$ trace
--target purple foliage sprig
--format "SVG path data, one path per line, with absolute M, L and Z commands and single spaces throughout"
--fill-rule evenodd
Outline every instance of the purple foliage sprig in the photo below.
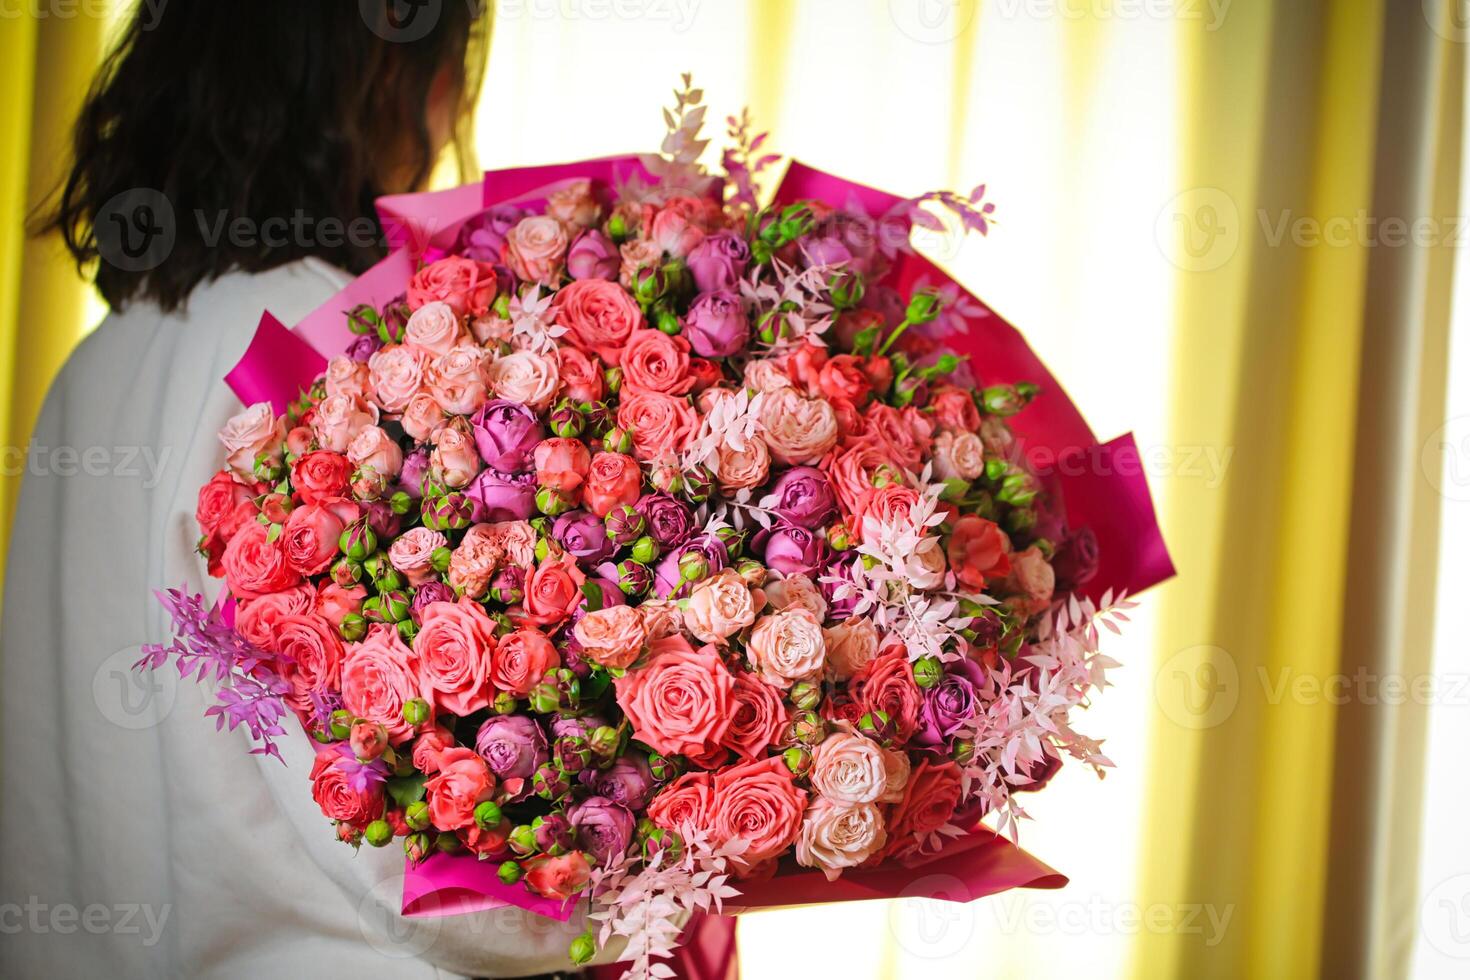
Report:
M 286 657 L 261 650 L 224 622 L 218 608 L 208 606 L 203 596 L 181 588 L 154 592 L 172 620 L 175 637 L 169 644 L 147 644 L 142 647 L 143 657 L 134 664 L 134 669 L 158 669 L 172 657 L 181 677 L 190 677 L 201 683 L 210 678 L 217 683 L 216 702 L 205 711 L 207 717 L 215 717 L 217 729 L 246 727 L 253 740 L 262 743 L 251 750 L 252 754 L 271 755 L 285 763 L 274 739 L 287 733 L 281 722 L 288 710 L 284 698 L 291 689 L 279 670 Z
M 727 178 L 727 186 L 732 192 L 727 203 L 752 209 L 758 208 L 759 187 L 757 179 L 761 173 L 780 159 L 780 154 L 759 152 L 768 137 L 768 132 L 753 133 L 748 107 L 738 117 L 727 117 L 727 137 L 734 143 L 723 151 L 722 162 Z

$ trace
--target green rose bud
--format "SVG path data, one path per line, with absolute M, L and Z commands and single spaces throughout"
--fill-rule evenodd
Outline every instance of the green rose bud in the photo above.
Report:
M 501 882 L 507 885 L 512 885 L 518 882 L 521 878 L 523 874 L 521 866 L 515 861 L 508 860 L 502 862 L 499 867 L 497 875 Z
M 794 746 L 785 750 L 782 755 L 783 761 L 791 773 L 798 778 L 803 778 L 809 774 L 812 762 L 812 754 L 810 750 L 800 746 Z
M 379 597 L 382 615 L 386 621 L 396 623 L 407 619 L 411 609 L 412 601 L 408 594 L 400 589 L 396 589 L 382 593 Z
M 604 434 L 602 442 L 604 451 L 623 454 L 631 453 L 633 446 L 631 434 L 627 429 L 619 426 L 613 426 Z
M 415 727 L 425 724 L 430 718 L 430 707 L 425 699 L 419 698 L 414 698 L 404 703 L 402 712 L 405 723 Z
M 621 368 L 614 366 L 606 369 L 604 373 L 604 384 L 608 394 L 613 395 L 618 394 L 621 388 L 623 379 L 623 373 Z
M 686 552 L 679 558 L 678 565 L 682 581 L 687 582 L 695 582 L 703 580 L 709 573 L 708 561 L 704 554 L 696 550 L 691 550 Z
M 650 565 L 658 559 L 660 552 L 657 542 L 651 537 L 645 535 L 634 542 L 631 549 L 630 554 L 633 559 L 641 564 Z
M 404 819 L 409 828 L 415 831 L 425 830 L 430 826 L 431 818 L 427 801 L 420 800 L 409 804 L 404 810 Z
M 596 943 L 590 931 L 581 934 L 574 938 L 568 947 L 568 955 L 573 964 L 580 966 L 584 965 L 592 959 L 598 949 Z
M 349 330 L 356 335 L 364 335 L 376 332 L 380 322 L 378 311 L 369 304 L 363 303 L 355 307 L 347 313 Z
M 937 657 L 925 656 L 914 662 L 912 669 L 915 683 L 919 688 L 924 689 L 932 687 L 942 679 L 944 672 L 941 664 Z
M 920 324 L 930 322 L 937 318 L 942 306 L 941 297 L 935 292 L 927 289 L 918 291 L 910 298 L 905 315 L 905 319 L 912 323 Z
M 805 680 L 793 684 L 789 695 L 792 704 L 800 710 L 806 711 L 817 708 L 821 702 L 821 683 Z
M 383 847 L 393 839 L 393 828 L 386 820 L 379 819 L 369 823 L 364 832 L 364 840 L 373 847 Z
M 488 831 L 498 827 L 503 819 L 502 809 L 496 802 L 486 800 L 477 805 L 473 814 L 476 825 L 483 831 Z
M 966 741 L 960 741 L 955 744 L 951 750 L 950 756 L 957 764 L 964 765 L 968 763 L 973 757 L 975 753 L 975 743 Z
M 507 691 L 499 691 L 492 702 L 491 707 L 494 712 L 501 715 L 510 714 L 515 712 L 517 708 L 517 699 Z
M 339 538 L 339 548 L 349 560 L 363 561 L 377 549 L 377 537 L 364 519 L 360 519 L 346 526 Z
M 350 736 L 353 719 L 352 713 L 344 709 L 340 709 L 333 712 L 331 716 L 330 729 L 331 735 L 338 740 L 348 739 Z
M 513 828 L 507 840 L 508 845 L 517 855 L 528 856 L 537 852 L 536 834 L 534 828 L 526 823 Z
M 606 234 L 616 242 L 626 238 L 630 233 L 626 220 L 622 215 L 614 213 L 608 220 L 606 226 Z
M 339 624 L 338 631 L 344 641 L 355 642 L 362 639 L 366 635 L 368 623 L 362 615 L 354 613 L 345 614 Z
M 655 314 L 655 325 L 658 330 L 672 336 L 681 332 L 682 325 L 677 315 L 666 309 L 658 309 Z
M 446 573 L 449 567 L 453 552 L 448 546 L 436 548 L 432 553 L 430 558 L 431 564 L 435 571 L 441 574 Z
M 438 851 L 445 853 L 452 853 L 458 850 L 461 846 L 461 842 L 455 833 L 447 832 L 441 832 L 437 837 L 435 841 L 435 846 Z
M 404 837 L 404 851 L 409 860 L 415 863 L 421 862 L 428 856 L 433 845 L 433 840 L 428 832 L 417 832 Z
M 571 500 L 559 490 L 548 486 L 542 486 L 535 492 L 535 502 L 538 509 L 541 513 L 554 517 L 565 513 L 573 508 Z

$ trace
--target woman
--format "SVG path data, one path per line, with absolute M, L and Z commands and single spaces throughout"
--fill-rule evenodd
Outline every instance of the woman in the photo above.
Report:
M 511 912 L 415 921 L 396 916 L 403 857 L 392 849 L 354 851 L 335 840 L 309 795 L 310 748 L 304 739 L 287 739 L 287 765 L 246 753 L 244 733 L 216 733 L 197 684 L 130 672 L 141 645 L 168 632 L 153 588 L 205 582 L 192 520 L 195 492 L 219 462 L 215 431 L 238 407 L 220 379 L 243 351 L 264 308 L 291 324 L 383 254 L 371 202 L 379 194 L 419 189 L 444 148 L 461 137 L 478 85 L 488 25 L 476 2 L 181 2 L 143 5 L 100 75 L 76 126 L 74 167 L 44 228 L 60 231 L 79 263 L 88 268 L 113 311 L 70 359 L 48 396 L 32 442 L 39 449 L 70 447 L 97 466 L 50 467 L 25 479 L 14 527 L 0 646 L 0 724 L 7 780 L 0 802 L 0 974 L 11 976 L 365 976 L 528 975 L 563 965 L 567 943 L 581 928 Z

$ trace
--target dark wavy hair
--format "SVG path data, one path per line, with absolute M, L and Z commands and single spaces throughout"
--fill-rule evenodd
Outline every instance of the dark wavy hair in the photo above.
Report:
M 384 254 L 372 200 L 383 193 L 421 187 L 436 163 L 426 105 L 449 84 L 455 112 L 448 124 L 462 174 L 470 170 L 469 123 L 482 76 L 490 28 L 487 0 L 170 0 L 165 4 L 141 3 L 95 80 L 75 126 L 72 170 L 32 222 L 35 233 L 58 231 L 84 274 L 95 263 L 95 285 L 112 308 L 147 299 L 168 310 L 181 306 L 196 285 L 232 270 L 261 271 L 313 255 L 355 274 Z

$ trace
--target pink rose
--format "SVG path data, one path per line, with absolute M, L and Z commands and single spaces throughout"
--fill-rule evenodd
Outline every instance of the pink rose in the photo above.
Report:
M 314 504 L 303 504 L 292 511 L 285 524 L 283 537 L 286 561 L 293 569 L 307 576 L 321 574 L 338 554 L 338 541 L 345 526 L 359 517 L 359 506 L 343 497 Z
M 835 881 L 845 869 L 859 866 L 882 851 L 887 841 L 885 822 L 879 808 L 870 803 L 846 805 L 818 796 L 807 808 L 796 844 L 796 858 L 799 865 L 820 869 L 829 881 Z
M 388 550 L 389 562 L 395 569 L 404 574 L 410 586 L 416 588 L 435 578 L 435 572 L 432 566 L 432 556 L 437 549 L 448 546 L 448 538 L 443 534 L 425 527 L 415 527 L 405 532 L 392 542 Z
M 773 458 L 788 465 L 798 465 L 817 462 L 836 445 L 838 434 L 836 415 L 830 404 L 822 398 L 805 398 L 794 389 L 783 388 L 766 393 L 759 415 L 764 431 L 764 437 Z
M 734 675 L 734 706 L 731 722 L 722 744 L 747 760 L 760 758 L 775 743 L 787 721 L 787 710 L 779 691 L 749 673 L 741 672 Z
M 924 417 L 910 408 L 901 411 L 885 404 L 875 402 L 863 413 L 868 434 L 885 446 L 896 461 L 907 469 L 916 470 L 929 453 L 933 427 Z
M 699 583 L 690 594 L 684 612 L 684 626 L 695 637 L 707 643 L 724 644 L 727 639 L 755 622 L 757 607 L 750 589 L 738 572 L 727 568 Z
M 262 402 L 253 405 L 229 419 L 217 436 L 225 448 L 227 460 L 232 469 L 247 479 L 254 479 L 254 468 L 257 458 L 263 458 L 273 465 L 281 463 L 285 433 L 285 418 L 276 418 L 269 403 Z
M 215 474 L 200 490 L 197 498 L 195 517 L 201 531 L 205 536 L 217 533 L 226 542 L 255 511 L 252 501 L 259 491 L 251 484 L 244 484 L 227 470 Z
M 776 578 L 769 578 L 765 585 L 765 596 L 773 611 L 782 611 L 795 608 L 807 610 L 819 623 L 826 620 L 828 604 L 822 592 L 806 574 L 796 573 Z
M 522 621 L 537 626 L 555 626 L 565 621 L 584 598 L 580 589 L 587 578 L 578 567 L 575 558 L 562 552 L 559 556 L 541 561 L 525 581 Z
M 706 646 L 696 651 L 678 637 L 669 637 L 659 643 L 659 651 L 643 666 L 615 680 L 616 700 L 632 725 L 634 737 L 662 754 L 699 754 L 718 748 L 729 726 L 733 704 L 733 679 L 713 647 Z
M 732 495 L 741 490 L 752 489 L 765 483 L 769 475 L 770 465 L 770 453 L 763 439 L 757 436 L 746 437 L 742 450 L 738 450 L 732 447 L 728 441 L 722 441 L 717 447 L 717 458 L 715 468 L 715 475 L 722 492 Z
M 565 902 L 584 890 L 590 879 L 591 869 L 583 852 L 574 850 L 560 856 L 538 856 L 525 862 L 525 882 L 527 887 L 536 894 L 555 901 Z
M 419 659 L 420 676 L 424 687 L 431 692 L 435 707 L 447 713 L 463 717 L 487 707 L 495 693 L 490 681 L 490 667 L 492 654 L 496 647 L 495 624 L 480 605 L 467 596 L 453 602 L 432 602 L 422 608 L 420 628 L 413 641 L 413 649 Z
M 343 823 L 362 826 L 382 813 L 383 801 L 381 786 L 370 782 L 358 782 L 348 775 L 342 764 L 350 761 L 340 748 L 326 746 L 319 748 L 310 773 L 313 798 L 326 817 Z
M 221 561 L 226 583 L 235 597 L 243 599 L 253 599 L 270 593 L 283 591 L 300 583 L 300 575 L 287 561 L 284 544 L 281 538 L 270 542 L 268 528 L 256 522 L 251 522 L 244 525 L 227 544 Z
M 344 653 L 342 642 L 332 625 L 315 614 L 283 616 L 274 625 L 274 651 L 287 658 L 281 664 L 281 676 L 292 686 L 287 701 L 294 710 L 304 713 L 312 709 L 312 693 L 323 695 L 337 690 Z
M 495 359 L 486 370 L 486 379 L 496 398 L 523 404 L 538 412 L 544 410 L 550 405 L 559 385 L 558 362 L 552 357 L 528 350 L 518 350 Z
M 943 431 L 935 438 L 932 449 L 935 472 L 943 480 L 955 479 L 969 482 L 978 478 L 984 471 L 985 463 L 984 446 L 980 436 L 968 431 Z
M 501 637 L 492 657 L 491 680 L 499 688 L 519 697 L 526 697 L 548 671 L 560 666 L 560 660 L 554 647 L 544 634 L 533 628 L 521 628 Z
M 379 416 L 376 406 L 357 396 L 345 394 L 330 395 L 317 404 L 311 420 L 311 431 L 321 449 L 336 454 L 344 453 L 353 440 L 364 427 L 374 425 L 378 422 Z
M 379 724 L 363 721 L 357 721 L 350 726 L 348 743 L 355 757 L 363 761 L 370 761 L 381 757 L 389 746 L 386 730 Z
M 769 359 L 753 359 L 746 363 L 743 374 L 744 385 L 758 392 L 773 392 L 792 387 L 791 379 L 786 375 L 777 362 Z
M 836 455 L 827 469 L 829 478 L 843 511 L 848 514 L 858 514 L 863 496 L 873 488 L 878 480 L 906 483 L 910 480 L 907 471 L 897 465 L 881 445 L 871 442 L 866 442 L 860 445 L 845 449 Z
M 825 645 L 820 624 L 808 610 L 795 608 L 762 617 L 756 622 L 747 642 L 747 655 L 753 670 L 774 686 L 787 690 L 796 681 L 808 679 L 822 671 L 825 661 Z
M 877 656 L 879 636 L 871 620 L 865 616 L 853 616 L 841 623 L 823 631 L 827 650 L 827 671 L 830 678 L 838 682 L 846 681 L 870 662 Z
M 447 728 L 437 725 L 427 729 L 414 740 L 411 753 L 411 760 L 414 767 L 424 773 L 431 775 L 439 771 L 438 757 L 446 750 L 455 747 L 455 741 L 452 734 Z
M 477 524 L 467 530 L 459 545 L 452 552 L 446 578 L 450 585 L 473 598 L 483 595 L 504 553 L 504 549 L 491 525 Z
M 846 805 L 875 802 L 886 791 L 887 773 L 884 757 L 877 743 L 865 737 L 834 731 L 819 745 L 813 754 L 810 780 L 813 787 L 825 798 Z
M 947 385 L 932 390 L 928 407 L 934 409 L 934 417 L 940 426 L 946 429 L 958 431 L 977 432 L 981 425 L 981 419 L 971 391 Z
M 347 449 L 347 458 L 358 470 L 369 470 L 387 480 L 395 479 L 403 467 L 403 453 L 397 443 L 382 429 L 373 425 L 363 427 L 353 439 Z
M 576 403 L 583 404 L 601 401 L 603 394 L 603 375 L 600 367 L 591 360 L 588 355 L 574 347 L 567 346 L 558 348 L 559 376 L 562 387 L 561 394 Z
M 591 459 L 583 496 L 583 502 L 586 508 L 599 518 L 604 517 L 619 505 L 632 504 L 641 496 L 642 474 L 637 462 L 631 457 L 620 453 L 600 452 Z
M 276 648 L 276 625 L 286 617 L 309 614 L 313 611 L 317 598 L 316 590 L 309 583 L 296 586 L 282 591 L 265 594 L 257 598 L 237 601 L 235 628 L 249 642 L 265 651 L 274 652 Z
M 901 743 L 911 737 L 917 727 L 918 711 L 922 696 L 916 684 L 904 649 L 900 646 L 887 650 L 866 665 L 854 675 L 849 685 L 849 692 L 859 714 L 880 711 L 886 713 L 896 730 L 895 739 Z
M 1055 577 L 1053 568 L 1039 549 L 1034 545 L 1010 556 L 1011 571 L 1007 586 L 1024 598 L 1023 609 L 1029 615 L 1033 615 L 1045 609 L 1050 603 L 1055 586 Z
M 452 489 L 460 489 L 468 485 L 482 468 L 482 461 L 473 438 L 457 425 L 451 424 L 438 429 L 433 436 L 433 448 L 430 453 L 430 471 L 432 478 Z
M 883 859 L 896 858 L 901 859 L 916 851 L 921 838 L 943 826 L 953 815 L 959 804 L 962 790 L 961 774 L 957 765 L 948 759 L 938 764 L 926 758 L 911 774 L 902 799 L 889 810 L 887 821 L 888 845 L 882 853 Z
M 573 634 L 585 658 L 605 667 L 621 669 L 631 666 L 641 654 L 647 639 L 643 618 L 635 607 L 623 605 L 609 607 L 589 612 L 580 619 L 573 628 Z
M 558 292 L 554 302 L 558 323 L 566 328 L 565 342 L 588 353 L 595 354 L 605 363 L 612 365 L 620 363 L 623 349 L 634 330 L 643 324 L 643 316 L 632 296 L 618 284 L 599 279 L 573 281 Z
M 648 238 L 657 243 L 661 249 L 671 255 L 681 258 L 685 257 L 702 242 L 706 234 L 714 228 L 719 216 L 718 208 L 712 202 L 689 196 L 676 196 L 670 198 L 646 224 Z
M 395 628 L 385 624 L 378 624 L 371 627 L 365 640 L 349 645 L 342 669 L 341 690 L 344 707 L 357 717 L 384 725 L 395 746 L 413 736 L 414 728 L 403 719 L 403 707 L 406 702 L 420 696 L 417 657 L 403 642 Z
M 402 345 L 393 345 L 381 349 L 371 355 L 368 362 L 370 387 L 373 400 L 384 410 L 391 413 L 401 413 L 412 396 L 423 387 L 426 358 L 421 351 Z
M 624 383 L 637 388 L 674 395 L 685 395 L 694 387 L 690 372 L 689 342 L 682 337 L 670 336 L 656 329 L 642 329 L 632 332 L 623 352 L 621 363 L 624 373 Z
M 344 355 L 340 355 L 330 360 L 324 376 L 324 387 L 327 395 L 345 395 L 358 398 L 367 398 L 368 370 L 366 364 Z
M 470 415 L 477 411 L 489 397 L 485 366 L 486 356 L 483 348 L 462 344 L 451 348 L 429 362 L 426 376 L 427 390 L 444 413 L 455 415 Z M 412 399 L 404 411 L 406 416 L 413 403 Z
M 649 818 L 659 827 L 678 832 L 690 827 L 704 832 L 712 828 L 713 793 L 711 773 L 693 770 L 678 777 L 650 801 L 647 812 Z
M 620 260 L 619 281 L 624 288 L 632 289 L 644 271 L 654 269 L 662 263 L 663 250 L 658 243 L 644 239 L 637 239 L 624 242 L 619 249 Z
M 416 309 L 408 319 L 402 341 L 406 346 L 420 350 L 427 357 L 435 357 L 446 353 L 458 344 L 463 336 L 460 318 L 448 304 L 438 300 L 428 302 Z
M 494 267 L 489 264 L 455 256 L 450 256 L 424 266 L 413 277 L 407 290 L 406 297 L 409 307 L 416 310 L 433 301 L 442 301 L 449 306 L 457 317 L 480 316 L 487 312 L 495 298 L 497 285 Z
M 367 597 L 367 589 L 361 585 L 355 585 L 346 588 L 334 582 L 329 582 L 320 589 L 316 597 L 315 611 L 336 629 L 347 615 L 356 615 L 361 613 L 363 604 Z
M 533 462 L 536 472 L 538 485 L 555 489 L 566 495 L 574 502 L 580 500 L 582 485 L 591 468 L 591 456 L 583 440 L 572 438 L 552 438 L 544 440 L 537 445 L 533 454 Z
M 650 462 L 680 453 L 698 428 L 698 418 L 686 400 L 661 393 L 625 388 L 622 392 L 617 414 L 617 424 L 632 434 L 634 456 L 644 462 Z
M 683 615 L 679 605 L 669 600 L 649 597 L 636 607 L 650 642 L 659 639 L 677 634 L 683 629 Z
M 553 217 L 542 215 L 523 218 L 509 232 L 502 250 L 503 259 L 514 274 L 522 280 L 552 287 L 560 277 L 569 242 L 565 227 Z
M 598 223 L 601 212 L 601 206 L 592 191 L 590 181 L 579 178 L 568 185 L 550 193 L 547 198 L 546 213 L 566 226 L 575 226 L 581 228 L 589 228 Z
M 405 431 L 411 438 L 420 443 L 429 441 L 434 433 L 446 424 L 447 417 L 436 396 L 431 390 L 422 390 L 411 396 L 402 413 L 400 423 Z
M 780 856 L 797 839 L 806 805 L 807 794 L 796 786 L 792 775 L 780 757 L 770 757 L 735 765 L 716 773 L 712 781 L 713 797 L 711 820 L 715 840 L 727 841 L 737 838 L 748 842 L 748 848 L 736 862 L 749 869 Z
M 474 823 L 474 811 L 479 804 L 490 799 L 494 792 L 495 781 L 485 761 L 472 750 L 462 747 L 445 749 L 438 756 L 438 773 L 424 783 L 431 821 L 434 827 L 442 831 L 467 828 Z
M 508 563 L 527 569 L 535 562 L 535 553 L 538 536 L 534 528 L 525 521 L 503 521 L 486 526 L 495 545 Z

